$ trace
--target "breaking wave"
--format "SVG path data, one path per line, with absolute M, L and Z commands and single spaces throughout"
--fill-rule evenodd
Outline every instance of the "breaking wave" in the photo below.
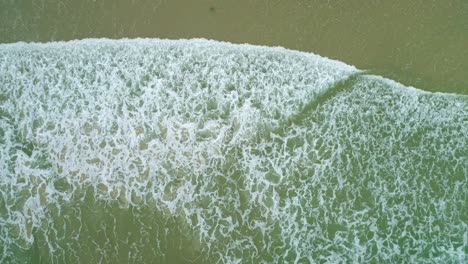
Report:
M 468 101 L 466 96 L 430 93 L 407 87 L 384 78 L 369 75 L 348 65 L 312 54 L 276 48 L 232 44 L 205 40 L 164 40 L 152 39 L 120 40 L 90 40 L 36 44 L 0 44 L 0 262 L 75 263 L 165 262 L 170 263 L 235 263 L 442 262 L 464 262 L 467 252 Z

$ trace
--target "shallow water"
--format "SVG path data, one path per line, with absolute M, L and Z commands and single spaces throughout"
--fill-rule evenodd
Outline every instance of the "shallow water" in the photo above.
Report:
M 421 0 L 385 1 L 337 0 L 333 1 L 303 0 L 284 1 L 276 0 L 227 0 L 223 1 L 205 0 L 192 1 L 184 0 L 80 0 L 1 0 L 0 5 L 0 42 L 35 41 L 46 42 L 54 40 L 67 40 L 98 37 L 119 38 L 151 37 L 176 39 L 185 38 L 206 38 L 232 42 L 279 46 L 310 52 L 342 61 L 355 66 L 420 89 L 468 94 L 468 30 L 468 2 L 464 0 L 427 1 Z
M 468 231 L 466 224 L 468 157 L 468 98 L 462 95 L 424 92 L 316 55 L 284 49 L 233 44 L 202 40 L 159 40 L 155 39 L 121 40 L 91 39 L 64 43 L 0 45 L 0 245 L 2 263 L 247 263 L 428 262 L 462 263 L 466 260 Z
M 468 252 L 467 204 L 468 158 L 468 91 L 468 4 L 465 0 L 443 1 L 300 1 L 232 0 L 222 1 L 146 0 L 24 1 L 0 0 L 0 44 L 0 55 L 0 263 L 400 263 L 465 263 Z M 141 39 L 123 40 L 91 39 L 62 43 L 52 41 L 101 37 L 117 39 L 142 37 L 180 39 L 201 37 L 232 42 L 277 46 L 306 51 L 339 60 L 335 62 L 312 54 L 276 48 L 241 45 L 202 40 L 177 40 Z M 446 92 L 434 94 L 420 90 Z M 48 43 L 27 44 L 18 41 Z

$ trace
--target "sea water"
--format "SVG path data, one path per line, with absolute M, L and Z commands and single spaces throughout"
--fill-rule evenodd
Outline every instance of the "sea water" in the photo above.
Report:
M 467 184 L 468 172 L 468 97 L 462 95 L 424 92 L 316 55 L 283 49 L 201 40 L 170 40 L 148 39 L 122 40 L 89 39 L 79 41 L 32 44 L 0 44 L 0 263 L 378 263 L 463 263 L 466 259 L 468 244 Z
M 456 0 L 430 1 L 425 0 L 371 1 L 351 0 L 195 0 L 29 0 L 0 0 L 0 43 L 62 41 L 89 38 L 167 38 L 171 39 L 202 38 L 221 40 L 239 44 L 246 43 L 271 46 L 281 46 L 291 49 L 305 51 L 336 59 L 404 84 L 435 92 L 450 92 L 468 95 L 468 51 L 468 0 Z

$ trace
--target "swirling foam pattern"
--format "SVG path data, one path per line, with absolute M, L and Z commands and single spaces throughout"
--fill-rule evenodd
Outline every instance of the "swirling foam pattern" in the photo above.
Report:
M 465 261 L 468 244 L 467 186 L 468 166 L 468 100 L 464 96 L 427 93 L 361 72 L 350 66 L 314 55 L 284 49 L 231 44 L 204 40 L 86 40 L 61 43 L 31 44 L 0 44 L 0 262 L 73 263 L 193 263 L 262 263 L 437 262 L 460 263 Z

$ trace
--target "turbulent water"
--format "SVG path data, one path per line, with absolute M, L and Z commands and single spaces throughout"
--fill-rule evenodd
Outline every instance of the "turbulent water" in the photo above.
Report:
M 61 43 L 31 44 L 20 43 L 0 45 L 0 263 L 9 263 L 381 263 L 464 263 L 468 251 L 468 100 L 466 96 L 428 93 L 368 74 L 345 64 L 310 54 L 282 49 L 199 40 L 86 40 Z

